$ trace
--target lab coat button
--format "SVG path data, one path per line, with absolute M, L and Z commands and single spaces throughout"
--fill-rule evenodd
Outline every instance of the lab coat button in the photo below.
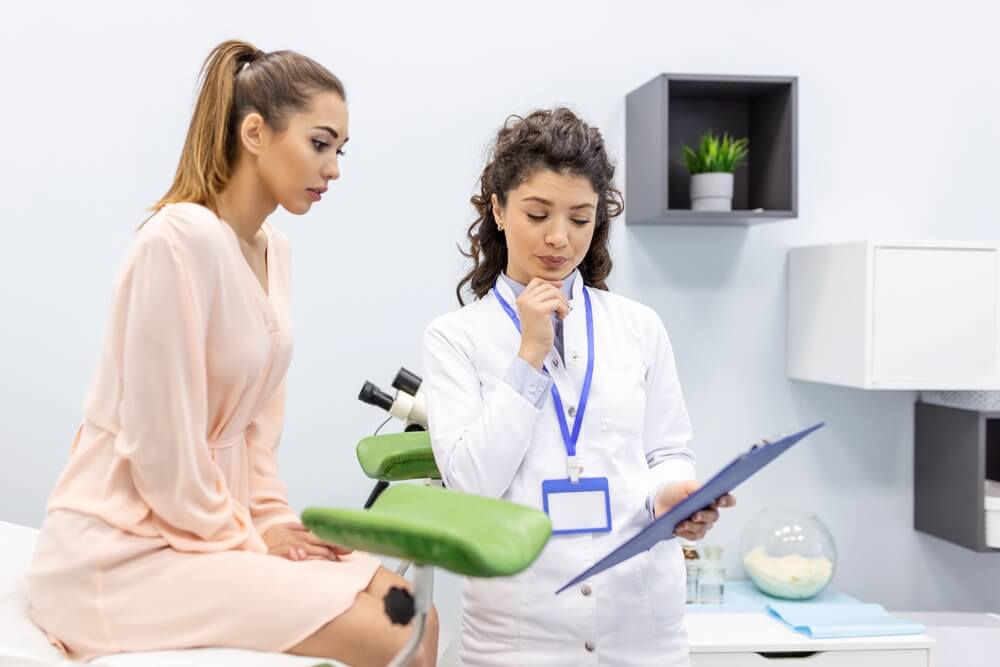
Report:
M 570 356 L 572 361 L 576 361 L 578 360 L 580 355 L 578 351 L 572 351 Z
M 553 360 L 553 364 L 555 367 L 559 367 L 559 361 L 557 358 Z
M 585 646 L 586 651 L 590 652 L 594 652 L 596 648 L 595 642 L 591 641 L 587 641 L 584 646 Z
M 576 413 L 576 408 L 572 406 L 571 405 L 568 409 L 568 414 L 570 418 L 575 417 Z
M 588 585 L 583 585 L 581 589 L 581 592 L 583 596 L 589 596 L 592 594 L 592 590 L 590 586 Z

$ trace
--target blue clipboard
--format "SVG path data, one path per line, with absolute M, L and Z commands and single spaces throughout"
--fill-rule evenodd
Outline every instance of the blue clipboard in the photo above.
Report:
M 747 452 L 737 457 L 692 494 L 655 520 L 651 524 L 556 591 L 557 595 L 578 583 L 650 549 L 660 541 L 672 538 L 677 525 L 696 512 L 708 507 L 718 498 L 729 493 L 799 441 L 826 424 L 822 422 L 772 443 L 755 445 Z

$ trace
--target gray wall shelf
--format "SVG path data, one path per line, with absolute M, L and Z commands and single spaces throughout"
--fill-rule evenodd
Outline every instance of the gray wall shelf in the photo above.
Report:
M 1000 480 L 1000 412 L 981 412 L 917 402 L 915 409 L 914 524 L 916 530 L 957 544 L 978 552 L 1000 552 L 986 546 L 984 496 L 986 479 Z
M 661 74 L 626 96 L 626 224 L 747 225 L 797 217 L 797 77 L 767 77 Z M 735 172 L 733 211 L 725 213 L 690 211 L 689 173 L 680 161 L 681 144 L 696 146 L 702 134 L 708 129 L 750 139 L 748 163 Z

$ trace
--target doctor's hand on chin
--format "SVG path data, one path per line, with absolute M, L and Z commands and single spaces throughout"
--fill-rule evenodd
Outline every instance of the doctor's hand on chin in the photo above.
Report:
M 674 535 L 693 541 L 702 539 L 712 527 L 719 517 L 719 509 L 735 506 L 736 502 L 734 495 L 726 494 L 712 503 L 710 507 L 696 512 L 685 520 L 680 522 L 674 531 Z M 656 517 L 660 517 L 672 507 L 697 490 L 701 485 L 697 480 L 685 480 L 667 484 L 660 489 L 655 500 L 654 512 Z
M 563 281 L 548 281 L 534 276 L 516 302 L 521 324 L 521 344 L 518 355 L 537 370 L 541 370 L 545 358 L 554 345 L 554 330 L 551 319 L 552 314 L 556 314 L 562 320 L 569 314 L 571 307 L 567 299 L 560 290 Z

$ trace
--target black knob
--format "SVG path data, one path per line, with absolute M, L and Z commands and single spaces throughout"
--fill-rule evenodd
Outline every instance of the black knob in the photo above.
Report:
M 397 587 L 391 587 L 389 591 L 384 598 L 384 606 L 385 612 L 393 624 L 407 626 L 415 615 L 415 602 L 413 597 L 410 592 L 405 589 Z

